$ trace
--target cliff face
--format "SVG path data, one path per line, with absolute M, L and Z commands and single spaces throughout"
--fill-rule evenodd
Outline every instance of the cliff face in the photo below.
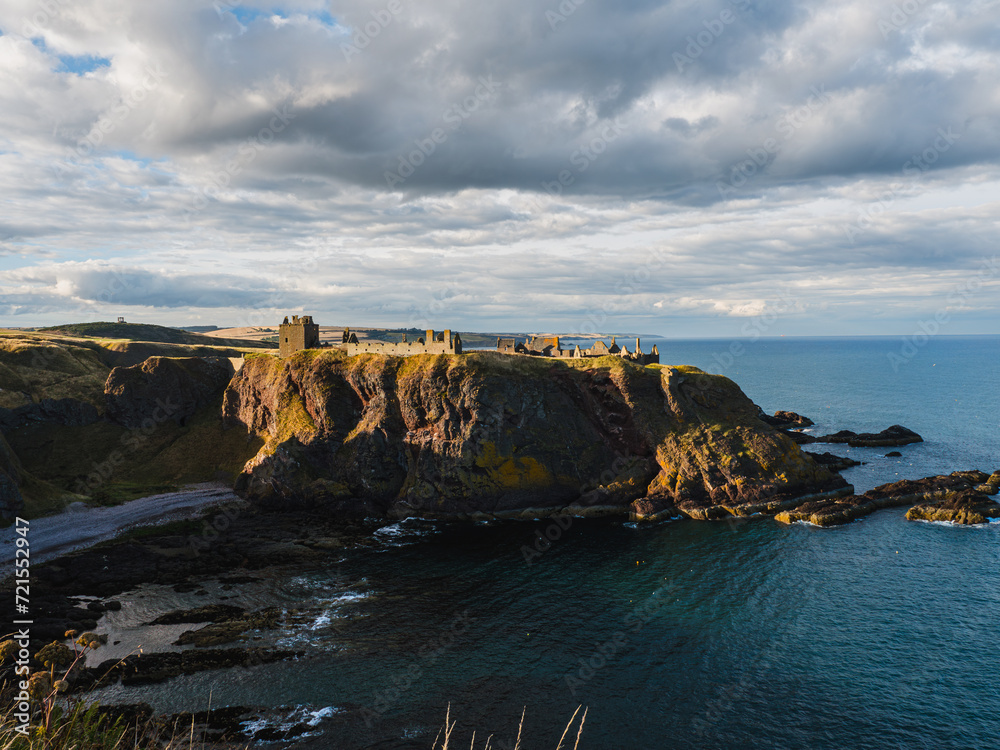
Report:
M 106 411 L 109 418 L 130 429 L 139 429 L 146 423 L 155 424 L 154 415 L 162 415 L 160 421 L 168 418 L 180 422 L 216 400 L 225 388 L 233 373 L 233 366 L 227 358 L 178 358 L 150 357 L 141 364 L 114 368 L 109 375 L 105 385 Z
M 757 409 L 732 381 L 690 368 L 640 367 L 613 357 L 569 363 L 483 353 L 402 358 L 366 355 L 349 358 L 338 352 L 306 351 L 284 360 L 269 356 L 250 357 L 226 390 L 223 411 L 227 425 L 242 425 L 268 441 L 237 482 L 237 490 L 264 505 L 277 506 L 339 500 L 347 506 L 399 515 L 531 514 L 568 507 L 577 512 L 631 512 L 640 517 L 678 511 L 699 519 L 772 510 L 803 494 L 844 489 L 846 482 L 811 461 L 792 441 L 757 419 Z
M 233 371 L 228 357 L 241 354 L 229 348 L 151 342 L 99 341 L 46 334 L 17 332 L 0 334 L 0 518 L 15 512 L 28 519 L 59 510 L 72 501 L 111 503 L 164 492 L 186 482 L 230 481 L 261 445 L 221 427 L 220 403 Z
M 7 443 L 2 434 L 0 434 L 0 519 L 10 519 L 25 506 L 19 484 L 21 477 L 22 469 L 19 461 Z

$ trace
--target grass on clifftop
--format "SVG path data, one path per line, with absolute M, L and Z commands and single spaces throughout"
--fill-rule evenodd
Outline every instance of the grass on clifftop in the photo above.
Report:
M 77 338 L 46 334 L 0 331 L 0 408 L 13 408 L 46 399 L 72 398 L 92 404 L 102 413 L 104 409 L 104 385 L 112 367 L 138 365 L 150 356 L 181 357 L 240 357 L 249 350 L 223 346 L 180 344 Z M 204 341 L 213 343 L 219 340 L 205 337 Z
M 110 369 L 97 348 L 76 346 L 38 338 L 0 335 L 0 408 L 13 408 L 47 399 L 73 398 L 93 405 L 103 412 L 104 401 L 103 390 Z

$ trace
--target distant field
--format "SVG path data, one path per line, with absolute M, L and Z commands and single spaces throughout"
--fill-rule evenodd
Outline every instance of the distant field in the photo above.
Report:
M 204 332 L 203 336 L 215 338 L 225 338 L 235 341 L 250 341 L 261 342 L 268 338 L 278 336 L 278 326 L 271 327 L 239 327 L 218 329 Z M 402 329 L 351 327 L 351 331 L 356 334 L 361 341 L 382 341 L 391 342 L 400 341 L 404 333 L 412 341 L 425 334 L 425 330 L 419 330 L 414 328 Z M 494 347 L 498 336 L 522 336 L 526 334 L 500 334 L 465 332 L 459 332 L 465 347 Z M 342 342 L 343 326 L 320 326 L 320 342 L 333 344 Z
M 213 332 L 204 334 L 193 333 L 180 329 L 148 324 L 96 322 L 70 324 L 38 329 L 37 333 L 86 338 L 100 338 L 144 342 L 210 346 L 232 346 L 246 348 L 272 349 L 277 348 L 276 344 L 247 338 L 237 337 L 231 339 Z

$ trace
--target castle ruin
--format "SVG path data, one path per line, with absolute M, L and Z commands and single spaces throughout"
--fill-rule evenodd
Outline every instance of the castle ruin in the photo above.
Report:
M 631 351 L 625 346 L 619 346 L 613 336 L 610 345 L 598 339 L 590 348 L 582 349 L 578 344 L 571 348 L 563 349 L 558 336 L 534 336 L 523 341 L 513 338 L 497 338 L 497 351 L 504 354 L 572 359 L 614 356 L 642 365 L 659 364 L 659 352 L 656 344 L 648 354 L 642 351 L 639 337 L 635 341 L 635 349 Z M 409 342 L 405 333 L 400 342 L 362 341 L 348 328 L 344 328 L 340 344 L 333 344 L 331 348 L 343 351 L 349 356 L 364 354 L 379 354 L 404 357 L 422 354 L 444 354 L 455 355 L 463 353 L 461 336 L 449 329 L 439 332 L 429 329 L 425 331 L 425 336 Z M 320 343 L 319 326 L 313 322 L 312 316 L 293 316 L 290 323 L 287 316 L 279 327 L 279 354 L 282 358 L 290 356 L 297 351 L 331 346 Z
M 448 329 L 436 334 L 432 329 L 425 330 L 425 336 L 411 342 L 407 340 L 407 335 L 403 334 L 401 342 L 387 342 L 371 341 L 359 342 L 356 335 L 347 328 L 344 332 L 341 345 L 337 347 L 346 351 L 349 356 L 367 353 L 384 354 L 394 356 L 409 356 L 419 354 L 462 354 L 462 344 L 460 335 Z
M 345 328 L 341 342 L 330 347 L 346 352 L 350 356 L 367 353 L 395 356 L 410 356 L 418 354 L 462 354 L 462 343 L 460 335 L 448 329 L 438 333 L 429 329 L 425 331 L 425 336 L 412 341 L 407 341 L 407 335 L 403 334 L 401 342 L 364 341 L 360 342 L 356 334 Z M 279 356 L 283 358 L 292 355 L 297 351 L 330 346 L 320 343 L 319 326 L 314 323 L 312 316 L 293 316 L 290 323 L 287 316 L 279 327 Z
M 601 341 L 596 341 L 589 349 L 582 349 L 578 344 L 572 349 L 561 349 L 559 336 L 545 337 L 534 336 L 520 343 L 516 338 L 498 338 L 497 351 L 501 353 L 560 358 L 592 358 L 604 356 L 616 356 L 643 365 L 660 363 L 658 348 L 655 344 L 649 354 L 642 352 L 640 339 L 636 337 L 635 350 L 629 351 L 627 347 L 620 347 L 613 336 L 610 346 Z
M 312 316 L 292 316 L 292 323 L 286 315 L 283 322 L 279 327 L 279 354 L 283 359 L 300 350 L 320 347 L 319 326 L 313 322 Z

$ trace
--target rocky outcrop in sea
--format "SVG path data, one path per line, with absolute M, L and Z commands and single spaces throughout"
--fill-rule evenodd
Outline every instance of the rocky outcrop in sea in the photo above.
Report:
M 850 522 L 883 508 L 913 506 L 906 516 L 910 520 L 945 520 L 957 523 L 984 523 L 990 518 L 1000 517 L 1000 506 L 977 487 L 992 477 L 980 471 L 961 471 L 946 475 L 935 476 L 917 480 L 905 480 L 879 486 L 861 495 L 854 495 L 806 502 L 794 508 L 780 512 L 775 516 L 776 520 L 786 523 L 805 522 L 820 526 L 832 526 Z M 993 474 L 1000 485 L 1000 472 Z

